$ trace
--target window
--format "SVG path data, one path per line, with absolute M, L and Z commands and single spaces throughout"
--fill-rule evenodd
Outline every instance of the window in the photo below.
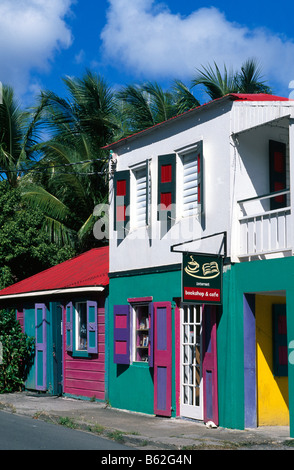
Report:
M 148 362 L 149 335 L 149 313 L 148 304 L 140 305 L 133 307 L 133 346 L 132 350 L 133 356 L 132 358 L 133 362 Z
M 137 228 L 145 226 L 149 224 L 149 212 L 150 208 L 151 188 L 151 184 L 149 174 L 149 160 L 145 164 L 133 170 L 134 180 L 134 191 L 132 195 L 132 198 L 134 202 L 133 208 L 131 216 L 132 220 L 131 221 L 132 227 Z
M 171 306 L 170 302 L 152 302 L 152 297 L 145 297 L 143 298 L 136 298 L 128 299 L 129 303 L 125 305 L 114 305 L 114 328 L 113 332 L 114 344 L 114 363 L 119 364 L 129 364 L 139 362 L 148 363 L 149 367 L 153 367 L 154 363 L 154 350 L 156 346 L 158 351 L 166 349 L 167 339 L 166 329 L 170 327 L 170 322 L 167 318 L 168 312 L 171 312 Z
M 86 302 L 79 302 L 75 304 L 75 317 L 76 315 L 75 322 L 76 326 L 75 331 L 76 335 L 75 342 L 75 349 L 78 351 L 87 351 L 87 319 Z
M 129 299 L 129 305 L 114 305 L 114 363 L 121 364 L 128 364 L 136 362 L 141 362 L 148 363 L 151 368 L 153 365 L 153 304 L 150 297 L 138 299 Z
M 191 148 L 181 152 L 179 160 L 179 180 L 177 192 L 178 192 L 178 212 L 177 216 L 182 217 L 187 217 L 199 214 L 204 212 L 204 206 L 203 175 L 203 160 L 202 141 L 200 141 Z
M 65 336 L 66 350 L 78 356 L 86 356 L 90 354 L 98 352 L 98 320 L 97 301 L 78 301 L 76 302 L 69 302 L 65 307 Z
M 200 201 L 200 158 L 197 153 L 193 153 L 185 155 L 182 158 L 183 173 L 182 178 L 183 187 L 182 198 L 182 213 L 183 217 L 194 215 L 197 211 L 199 207 Z

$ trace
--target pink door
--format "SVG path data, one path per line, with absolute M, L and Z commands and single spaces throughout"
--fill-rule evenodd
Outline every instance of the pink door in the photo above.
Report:
M 203 309 L 203 314 L 202 318 L 203 324 L 203 390 L 204 412 L 204 422 L 212 421 L 218 426 L 218 399 L 217 366 L 217 345 L 216 322 L 216 307 L 205 305 Z
M 157 303 L 154 303 L 154 370 L 154 412 L 156 415 L 167 416 L 171 416 L 171 372 L 172 362 L 171 339 L 171 306 L 170 302 L 161 302 Z

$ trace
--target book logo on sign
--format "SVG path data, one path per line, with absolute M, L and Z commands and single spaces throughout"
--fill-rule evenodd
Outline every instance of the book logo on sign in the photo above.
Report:
M 212 279 L 217 277 L 221 274 L 220 273 L 219 267 L 216 261 L 208 262 L 204 262 L 206 263 L 202 264 L 202 269 L 199 268 L 201 268 L 200 264 L 196 261 L 194 260 L 193 255 L 190 255 L 190 257 L 191 261 L 189 261 L 184 269 L 186 273 L 190 276 L 192 276 L 199 279 Z

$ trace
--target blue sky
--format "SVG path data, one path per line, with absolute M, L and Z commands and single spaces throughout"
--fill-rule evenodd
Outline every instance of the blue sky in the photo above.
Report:
M 294 32 L 293 23 L 294 3 L 289 1 L 277 2 L 271 7 L 268 1 L 247 0 L 244 4 L 240 2 L 211 0 L 211 2 L 183 0 L 0 0 L 0 81 L 12 85 L 24 104 L 33 104 L 34 95 L 41 89 L 51 89 L 61 96 L 66 92 L 61 78 L 67 75 L 81 77 L 87 68 L 103 76 L 112 87 L 149 80 L 157 81 L 167 88 L 175 78 L 182 79 L 188 86 L 197 68 L 216 61 L 220 67 L 224 64 L 237 70 L 247 58 L 254 57 L 259 61 L 264 75 L 275 94 L 286 96 L 293 90 L 288 85 L 294 78 Z M 205 95 L 199 89 L 197 97 L 205 102 Z

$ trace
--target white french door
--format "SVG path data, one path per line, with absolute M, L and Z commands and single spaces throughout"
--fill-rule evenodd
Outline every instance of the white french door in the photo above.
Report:
M 181 416 L 202 420 L 203 418 L 203 392 L 202 369 L 202 307 L 199 305 L 183 305 L 181 309 L 181 397 L 180 410 Z

